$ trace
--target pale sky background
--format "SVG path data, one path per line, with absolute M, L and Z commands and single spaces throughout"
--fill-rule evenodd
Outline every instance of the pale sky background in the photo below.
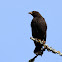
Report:
M 51 47 L 52 47 L 58 51 L 61 51 L 62 53 L 62 0 L 0 0 L 0 62 L 29 62 L 27 61 L 35 56 L 35 54 L 33 52 L 35 47 L 33 41 L 29 38 L 32 36 L 31 33 L 31 29 L 30 24 L 33 17 L 32 16 L 27 13 L 34 10 L 36 11 L 39 11 L 41 14 L 45 19 L 47 23 L 48 28 L 47 31 L 47 40 L 46 44 L 47 44 Z M 57 54 L 53 54 L 52 52 L 49 52 L 46 50 L 41 58 L 41 56 L 38 56 L 35 60 L 35 62 L 62 62 L 62 57 Z

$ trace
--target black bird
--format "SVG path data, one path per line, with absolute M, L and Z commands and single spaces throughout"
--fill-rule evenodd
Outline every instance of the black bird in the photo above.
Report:
M 32 33 L 33 38 L 41 39 L 42 42 L 44 39 L 44 44 L 46 41 L 46 37 L 47 25 L 45 21 L 45 20 L 38 11 L 33 11 L 28 13 L 30 14 L 34 17 L 33 18 L 31 23 Z M 41 44 L 34 41 L 36 47 L 34 51 L 34 53 L 36 53 L 40 51 L 43 45 L 41 45 Z

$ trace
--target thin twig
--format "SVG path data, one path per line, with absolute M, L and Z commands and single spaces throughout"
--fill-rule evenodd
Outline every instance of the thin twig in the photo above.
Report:
M 35 56 L 35 57 L 29 60 L 29 62 L 34 62 L 35 58 L 37 58 L 38 55 Z

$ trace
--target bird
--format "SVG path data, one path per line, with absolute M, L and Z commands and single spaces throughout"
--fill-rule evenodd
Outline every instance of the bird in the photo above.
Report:
M 44 45 L 46 42 L 46 35 L 47 29 L 47 25 L 45 20 L 42 16 L 38 11 L 32 11 L 28 13 L 30 14 L 34 17 L 33 18 L 31 22 L 32 37 L 35 38 L 40 39 L 42 42 L 44 39 Z M 42 50 L 40 49 L 44 46 L 42 45 L 38 42 L 35 42 L 34 40 L 35 47 L 36 45 L 34 52 L 35 53 L 39 54 L 37 53 Z M 43 52 L 42 51 L 42 53 L 43 53 Z

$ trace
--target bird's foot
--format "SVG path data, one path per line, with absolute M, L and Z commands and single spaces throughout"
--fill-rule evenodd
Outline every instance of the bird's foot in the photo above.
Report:
M 40 44 L 41 40 L 42 39 L 37 39 Z
M 47 42 L 43 40 L 41 42 L 41 39 L 37 39 L 40 44 L 42 42 L 44 44 Z
M 43 44 L 47 43 L 45 42 L 47 41 L 43 41 Z

